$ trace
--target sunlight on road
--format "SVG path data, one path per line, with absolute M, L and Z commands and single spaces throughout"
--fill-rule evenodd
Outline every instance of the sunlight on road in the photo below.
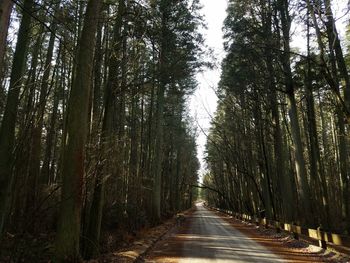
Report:
M 216 262 L 220 263 L 237 262 L 257 262 L 261 263 L 274 262 L 287 262 L 280 258 L 264 247 L 234 228 L 217 215 L 204 207 L 202 202 L 196 204 L 197 211 L 189 218 L 188 226 L 171 238 L 164 244 L 156 248 L 153 252 L 154 256 L 152 260 L 146 262 L 163 262 L 194 263 L 207 263 Z

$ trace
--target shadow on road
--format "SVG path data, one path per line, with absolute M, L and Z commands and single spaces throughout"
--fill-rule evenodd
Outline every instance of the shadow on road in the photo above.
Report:
M 155 246 L 146 262 L 165 262 L 194 263 L 218 262 L 222 263 L 227 262 L 257 262 L 261 263 L 274 262 L 288 262 L 275 255 L 270 251 L 235 229 L 218 215 L 208 210 L 199 203 L 195 212 L 186 218 L 185 223 L 174 233 Z

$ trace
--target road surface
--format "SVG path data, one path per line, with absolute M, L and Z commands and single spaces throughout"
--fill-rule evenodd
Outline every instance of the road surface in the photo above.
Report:
M 288 262 L 280 258 L 264 247 L 237 230 L 215 213 L 203 207 L 203 204 L 199 203 L 195 212 L 187 218 L 186 227 L 181 228 L 178 232 L 171 235 L 157 244 L 146 261 L 147 263 L 155 262 L 159 263 L 167 262 L 190 263 L 224 263 L 255 262 L 259 263 L 276 262 Z

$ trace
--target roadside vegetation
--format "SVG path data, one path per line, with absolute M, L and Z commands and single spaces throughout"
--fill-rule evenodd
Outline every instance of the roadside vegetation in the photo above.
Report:
M 234 0 L 229 2 L 224 28 L 226 56 L 222 64 L 222 74 L 218 89 L 219 104 L 208 135 L 207 148 L 207 161 L 209 171 L 205 177 L 204 185 L 217 191 L 205 191 L 210 204 L 244 214 L 253 215 L 314 228 L 321 226 L 322 229 L 337 233 L 350 234 L 349 142 L 350 92 L 348 39 L 340 39 L 331 1 L 287 1 L 283 0 L 269 1 L 244 1 Z M 304 46 L 301 50 L 291 48 L 292 35 L 298 27 L 304 39 Z
M 203 60 L 205 49 L 199 29 L 204 26 L 198 0 L 173 1 L 167 0 L 137 1 L 116 0 L 106 1 L 99 0 L 77 1 L 55 0 L 50 1 L 30 0 L 5 0 L 0 3 L 0 230 L 0 261 L 24 262 L 39 262 L 54 258 L 56 262 L 75 262 L 83 258 L 94 258 L 107 251 L 111 251 L 136 235 L 141 230 L 157 224 L 181 210 L 190 208 L 197 192 L 189 185 L 196 185 L 199 166 L 195 141 L 197 132 L 188 113 L 187 100 L 197 86 L 195 74 L 205 64 Z

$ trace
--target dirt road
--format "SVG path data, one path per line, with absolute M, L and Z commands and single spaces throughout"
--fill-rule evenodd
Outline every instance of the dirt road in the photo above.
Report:
M 146 262 L 163 262 L 194 263 L 210 263 L 214 262 L 218 263 L 239 262 L 257 262 L 261 263 L 274 262 L 288 262 L 274 254 L 265 247 L 252 240 L 234 228 L 219 216 L 208 210 L 201 204 L 197 204 L 197 210 L 188 218 L 189 222 L 175 234 L 171 235 L 167 238 L 157 244 L 150 254 Z

